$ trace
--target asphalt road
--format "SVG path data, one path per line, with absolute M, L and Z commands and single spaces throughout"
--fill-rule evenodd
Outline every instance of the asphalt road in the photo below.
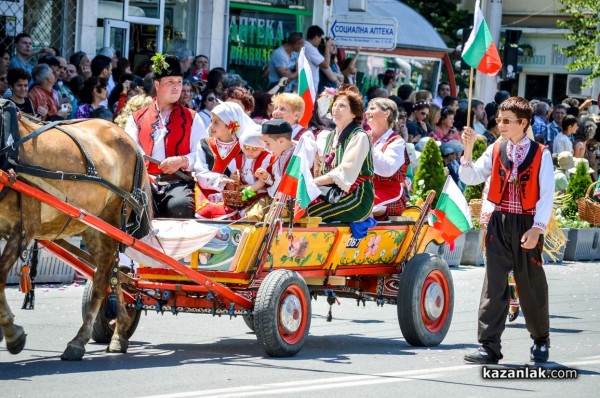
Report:
M 600 370 L 600 263 L 569 263 L 545 266 L 550 286 L 551 335 L 552 347 L 546 369 L 567 368 L 578 369 L 577 380 L 483 380 L 481 367 L 463 364 L 462 356 L 476 345 L 477 308 L 484 268 L 461 267 L 452 269 L 455 288 L 454 320 L 447 336 L 441 346 L 430 348 L 410 347 L 400 334 L 395 306 L 378 307 L 369 302 L 365 308 L 348 299 L 334 307 L 332 323 L 326 322 L 327 306 L 323 298 L 313 302 L 313 315 L 310 336 L 301 352 L 294 358 L 272 358 L 264 356 L 253 335 L 241 319 L 215 318 L 205 315 L 182 314 L 178 315 L 150 313 L 142 318 L 127 354 L 106 354 L 104 345 L 89 343 L 82 362 L 62 362 L 60 355 L 81 324 L 80 306 L 83 286 L 38 287 L 35 311 L 21 311 L 22 295 L 15 287 L 7 288 L 7 295 L 18 323 L 26 328 L 28 336 L 26 349 L 17 356 L 10 355 L 1 342 L 0 355 L 0 397 L 213 397 L 313 397 L 317 396 L 340 397 L 448 396 L 473 397 L 597 397 Z M 503 339 L 505 357 L 498 369 L 517 369 L 528 363 L 530 342 L 522 316 L 507 326 Z

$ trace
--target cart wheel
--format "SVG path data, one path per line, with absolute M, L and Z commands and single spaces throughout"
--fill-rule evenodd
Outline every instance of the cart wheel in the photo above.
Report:
M 452 320 L 454 299 L 453 282 L 447 263 L 440 257 L 426 253 L 422 253 L 415 256 L 409 261 L 402 272 L 398 294 L 397 310 L 400 327 L 405 340 L 413 346 L 435 346 L 440 344 L 446 336 Z
M 106 307 L 108 298 L 105 298 L 101 306 L 94 323 L 91 336 L 94 341 L 98 343 L 110 343 L 114 330 L 115 324 L 115 320 L 110 320 L 106 318 Z M 142 312 L 134 308 L 127 308 L 128 315 L 132 318 L 132 322 L 128 330 L 127 335 L 128 340 L 133 335 L 138 325 Z M 82 315 L 84 315 L 91 300 L 93 289 L 93 283 L 91 280 L 87 282 L 84 292 L 82 302 Z
M 254 310 L 254 326 L 259 344 L 268 355 L 278 357 L 286 357 L 293 356 L 299 352 L 305 343 L 309 331 L 311 319 L 311 309 L 309 291 L 303 278 L 297 272 L 286 270 L 277 270 L 270 273 L 263 281 L 257 293 Z
M 255 331 L 254 326 L 254 317 L 252 316 L 244 316 L 242 317 L 244 321 L 244 322 L 249 329 L 253 332 Z

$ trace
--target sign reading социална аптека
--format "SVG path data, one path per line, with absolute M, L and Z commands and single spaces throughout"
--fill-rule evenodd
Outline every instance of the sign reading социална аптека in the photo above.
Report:
M 331 37 L 335 39 L 338 46 L 343 47 L 354 47 L 380 49 L 394 49 L 396 45 L 397 19 L 393 18 L 383 18 L 379 17 L 374 20 L 374 16 L 370 18 L 350 16 L 337 16 L 333 21 L 330 29 Z

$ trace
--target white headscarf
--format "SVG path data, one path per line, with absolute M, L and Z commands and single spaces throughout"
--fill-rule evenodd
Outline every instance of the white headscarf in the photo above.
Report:
M 265 148 L 265 143 L 262 137 L 262 130 L 260 125 L 256 124 L 254 126 L 250 126 L 245 129 L 245 133 L 241 139 L 240 137 L 240 144 L 243 148 L 244 145 L 255 147 Z
M 235 133 L 239 141 L 248 131 L 252 131 L 257 125 L 252 119 L 244 113 L 244 111 L 240 105 L 234 102 L 221 102 L 210 111 L 217 116 L 229 127 L 231 123 L 237 124 L 239 126 Z

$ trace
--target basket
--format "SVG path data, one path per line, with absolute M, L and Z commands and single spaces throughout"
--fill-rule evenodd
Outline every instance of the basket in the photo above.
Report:
M 481 212 L 482 206 L 482 199 L 471 199 L 469 203 L 469 207 L 472 218 L 476 220 L 479 220 Z
M 240 188 L 240 179 L 239 174 L 235 174 L 232 179 L 234 180 L 234 190 L 223 190 L 222 192 L 224 205 L 230 208 L 235 209 L 240 209 L 245 207 L 244 202 L 242 199 L 242 193 L 239 188 Z
M 576 201 L 578 208 L 578 214 L 580 219 L 589 223 L 592 225 L 600 225 L 600 203 L 595 202 L 590 196 L 592 190 L 599 182 L 593 182 L 588 188 L 585 195 Z

